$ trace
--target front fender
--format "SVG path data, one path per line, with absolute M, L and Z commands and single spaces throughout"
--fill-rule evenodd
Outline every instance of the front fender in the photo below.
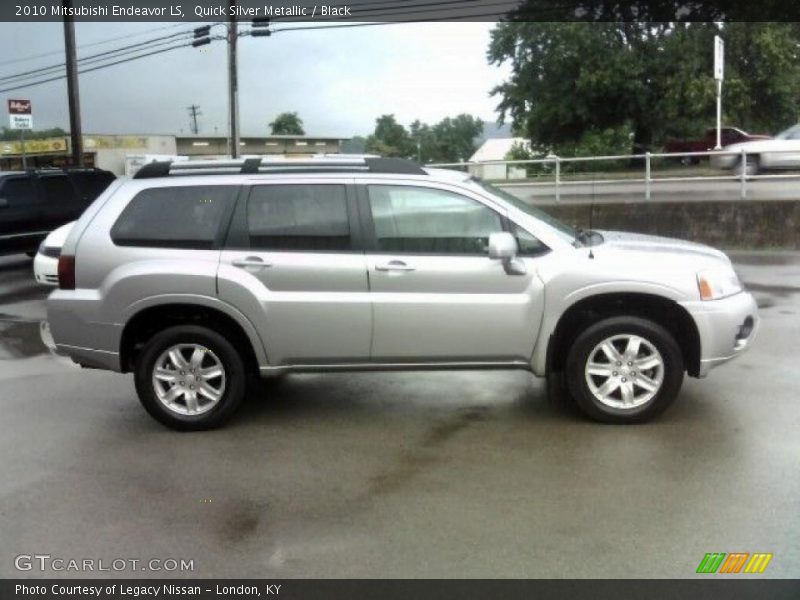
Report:
M 575 304 L 590 297 L 611 294 L 637 293 L 657 296 L 678 302 L 685 299 L 685 295 L 680 290 L 666 285 L 650 282 L 631 280 L 618 280 L 592 284 L 569 290 L 563 289 L 556 280 L 552 280 L 545 287 L 545 311 L 542 321 L 542 326 L 538 335 L 531 361 L 531 369 L 537 376 L 545 376 L 547 372 L 548 345 L 561 317 Z

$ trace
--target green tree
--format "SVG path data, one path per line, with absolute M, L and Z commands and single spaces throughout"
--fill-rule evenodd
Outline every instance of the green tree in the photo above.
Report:
M 26 131 L 24 135 L 26 139 L 43 139 L 57 137 L 65 137 L 69 134 L 64 130 L 55 126 L 54 128 L 40 130 Z M 20 131 L 11 129 L 4 126 L 0 135 L 0 139 L 8 141 L 11 140 L 18 140 L 20 136 Z
M 800 43 L 800 23 L 780 23 L 738 22 L 724 25 L 722 35 L 726 43 L 726 65 L 723 98 L 724 115 L 730 123 L 755 132 L 775 133 L 796 122 L 800 116 L 798 105 L 800 98 L 800 53 L 797 48 Z
M 715 122 L 715 83 L 711 75 L 713 35 L 720 33 L 726 40 L 725 122 L 734 125 L 765 127 L 770 131 L 795 120 L 800 81 L 797 54 L 797 24 L 788 23 L 732 23 L 721 25 L 708 22 L 510 22 L 500 23 L 493 31 L 487 58 L 494 64 L 510 62 L 512 72 L 509 80 L 495 88 L 492 93 L 500 98 L 498 109 L 502 120 L 509 115 L 516 132 L 560 154 L 576 148 L 588 134 L 595 149 L 607 139 L 609 152 L 619 146 L 619 141 L 629 139 L 628 148 L 636 153 L 653 148 L 672 136 L 695 135 Z
M 422 163 L 437 162 L 454 162 L 467 159 L 475 152 L 475 140 L 482 132 L 483 124 L 480 119 L 464 114 L 453 117 L 448 117 L 432 126 L 415 119 L 407 129 L 396 121 L 393 115 L 384 115 L 377 119 L 375 132 L 367 138 L 366 151 L 386 156 L 395 157 L 412 158 Z
M 394 114 L 383 115 L 377 119 L 374 133 L 367 138 L 366 145 L 366 151 L 388 157 L 397 157 L 408 158 L 414 155 L 415 145 L 405 127 L 396 121 Z
M 305 133 L 302 120 L 301 120 L 296 112 L 285 112 L 278 115 L 269 125 L 272 135 L 304 135 Z
M 464 113 L 452 118 L 448 117 L 433 126 L 431 130 L 435 143 L 436 153 L 432 160 L 445 162 L 467 161 L 476 149 L 475 141 L 483 130 L 483 121 Z

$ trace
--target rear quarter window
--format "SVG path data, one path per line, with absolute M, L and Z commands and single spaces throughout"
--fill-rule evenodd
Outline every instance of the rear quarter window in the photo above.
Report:
M 238 186 L 175 186 L 143 190 L 134 196 L 118 218 L 111 231 L 111 238 L 116 245 L 175 248 L 210 249 L 215 247 L 221 229 L 226 222 L 238 190 Z

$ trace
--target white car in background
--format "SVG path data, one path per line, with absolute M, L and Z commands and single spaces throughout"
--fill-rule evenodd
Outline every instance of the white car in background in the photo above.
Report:
M 58 262 L 62 247 L 75 222 L 70 222 L 52 231 L 41 243 L 34 259 L 34 273 L 36 281 L 41 284 L 54 286 L 58 286 Z
M 756 175 L 759 171 L 785 169 L 800 169 L 800 124 L 797 124 L 780 133 L 773 138 L 739 143 L 726 146 L 723 151 L 734 151 L 739 154 L 716 155 L 711 157 L 711 165 L 716 168 L 727 169 L 734 169 L 740 174 L 743 168 L 746 175 Z M 744 151 L 744 160 L 742 160 L 742 151 Z

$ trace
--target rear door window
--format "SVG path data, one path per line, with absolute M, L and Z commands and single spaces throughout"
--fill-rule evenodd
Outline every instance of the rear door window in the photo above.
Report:
M 348 214 L 345 185 L 336 184 L 282 184 L 254 186 L 248 201 L 247 216 L 250 248 L 262 250 L 283 251 L 327 252 L 348 251 L 353 247 Z
M 222 229 L 226 224 L 239 186 L 175 186 L 173 187 L 153 188 L 141 191 L 127 205 L 112 228 L 111 237 L 116 245 L 175 248 L 214 249 Z

